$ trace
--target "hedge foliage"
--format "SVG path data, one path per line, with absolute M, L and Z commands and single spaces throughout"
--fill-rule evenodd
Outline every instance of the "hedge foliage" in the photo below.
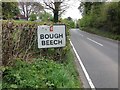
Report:
M 69 49 L 69 33 L 68 28 L 66 32 L 67 32 L 67 43 L 65 47 L 64 48 L 60 48 L 44 49 L 38 49 L 37 40 L 37 29 L 38 25 L 40 25 L 39 23 L 33 22 L 25 22 L 27 23 L 12 21 L 3 21 L 2 26 L 2 47 L 3 45 L 2 49 L 3 55 L 2 54 L 3 58 L 3 65 L 8 65 L 13 63 L 11 62 L 15 60 L 14 59 L 18 58 L 28 61 L 32 59 L 30 58 L 37 57 L 42 57 L 49 58 L 55 60 L 62 60 L 66 54 L 66 53 Z M 47 24 L 51 24 L 53 23 L 49 23 Z M 43 24 L 42 22 L 41 24 Z

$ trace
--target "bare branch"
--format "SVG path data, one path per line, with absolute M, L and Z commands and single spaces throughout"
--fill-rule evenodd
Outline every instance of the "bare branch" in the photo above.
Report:
M 28 20 L 28 18 L 31 14 L 33 12 L 34 13 L 39 12 L 43 10 L 43 7 L 40 3 L 36 2 L 19 2 L 20 9 L 21 9 L 24 14 L 25 18 L 26 16 Z
M 60 12 L 59 15 L 60 16 L 67 10 L 64 10 Z
M 51 9 L 54 10 L 54 9 L 51 5 L 46 3 L 47 2 L 44 2 L 46 6 L 47 6 Z

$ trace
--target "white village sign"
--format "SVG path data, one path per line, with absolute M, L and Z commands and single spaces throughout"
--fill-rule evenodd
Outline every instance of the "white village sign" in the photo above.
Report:
M 37 35 L 38 33 L 38 48 L 49 48 L 60 47 L 64 47 L 66 44 L 66 35 L 65 30 L 66 32 L 66 26 L 62 24 L 61 26 L 61 24 L 59 25 L 48 26 L 46 25 L 38 26 Z

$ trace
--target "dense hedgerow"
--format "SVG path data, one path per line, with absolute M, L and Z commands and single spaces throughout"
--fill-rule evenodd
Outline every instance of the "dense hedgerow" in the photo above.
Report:
M 3 60 L 3 65 L 8 65 L 12 64 L 12 61 L 17 58 L 20 58 L 24 60 L 29 61 L 31 58 L 36 57 L 44 57 L 49 58 L 55 60 L 62 60 L 66 54 L 66 53 L 69 49 L 69 33 L 68 28 L 66 32 L 67 32 L 67 43 L 65 47 L 63 48 L 59 48 L 55 49 L 57 48 L 49 49 L 38 49 L 37 40 L 37 29 L 38 25 L 44 24 L 45 23 L 30 22 L 26 22 L 26 20 L 23 24 L 23 22 L 15 21 L 3 21 L 2 26 L 2 44 L 3 48 L 2 46 L 3 54 L 2 52 Z M 46 23 L 49 25 L 52 23 Z

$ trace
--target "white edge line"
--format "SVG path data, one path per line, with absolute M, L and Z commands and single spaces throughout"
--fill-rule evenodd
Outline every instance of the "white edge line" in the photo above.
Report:
M 92 89 L 95 90 L 95 87 L 93 83 L 92 82 L 91 78 L 90 78 L 88 73 L 80 58 L 74 46 L 70 40 L 70 43 L 78 59 L 84 73 L 89 84 Z
M 86 38 L 89 40 L 101 46 L 104 46 L 102 44 L 95 41 L 89 38 Z

